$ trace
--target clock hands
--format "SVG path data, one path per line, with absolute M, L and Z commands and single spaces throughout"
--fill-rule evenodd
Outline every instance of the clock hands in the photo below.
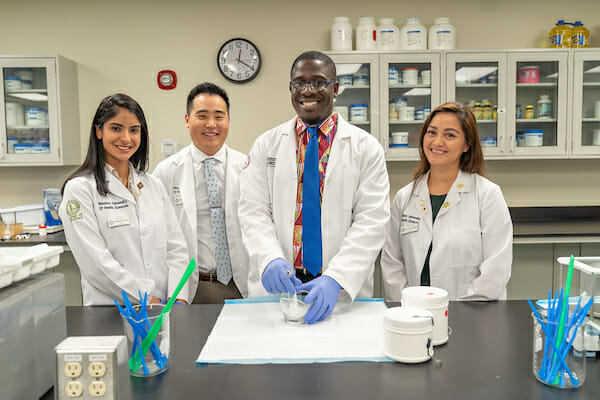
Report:
M 252 66 L 251 66 L 244 62 L 240 59 L 237 60 L 237 61 L 242 64 L 246 66 L 252 70 L 254 71 L 255 68 Z

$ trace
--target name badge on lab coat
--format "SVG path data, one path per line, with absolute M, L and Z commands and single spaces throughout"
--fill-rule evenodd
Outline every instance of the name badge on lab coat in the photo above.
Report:
M 417 232 L 419 227 L 420 217 L 417 217 L 406 214 L 404 214 L 403 216 L 402 214 L 400 233 L 403 235 L 408 233 Z
M 129 225 L 130 221 L 128 217 L 127 216 L 123 216 L 121 217 L 117 217 L 109 219 L 108 220 L 108 226 L 111 228 L 121 226 Z
M 175 205 L 179 205 L 183 204 L 181 194 L 180 189 L 178 186 L 174 186 L 173 189 L 173 201 Z

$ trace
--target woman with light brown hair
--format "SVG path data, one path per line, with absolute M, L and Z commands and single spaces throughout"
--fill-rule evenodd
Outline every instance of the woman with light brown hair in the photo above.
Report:
M 448 290 L 450 300 L 490 300 L 506 298 L 506 285 L 511 275 L 512 251 L 512 224 L 508 209 L 499 186 L 484 178 L 484 161 L 480 144 L 476 120 L 469 108 L 457 103 L 450 102 L 437 107 L 429 116 L 422 127 L 419 142 L 420 163 L 413 173 L 413 181 L 398 191 L 392 207 L 390 224 L 381 259 L 386 299 L 390 301 L 400 301 L 403 287 L 420 285 L 437 287 Z

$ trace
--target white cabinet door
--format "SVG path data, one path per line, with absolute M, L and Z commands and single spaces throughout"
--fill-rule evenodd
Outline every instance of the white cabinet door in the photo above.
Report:
M 573 50 L 573 79 L 572 84 L 573 92 L 571 105 L 572 107 L 572 142 L 571 155 L 577 157 L 597 157 L 600 153 L 600 53 L 597 49 L 591 50 Z
M 508 113 L 508 144 L 509 154 L 514 158 L 567 158 L 567 140 L 570 128 L 567 118 L 568 61 L 569 51 L 554 49 L 550 51 L 546 50 L 516 51 L 508 53 L 508 105 L 507 110 L 516 110 Z
M 338 52 L 329 52 L 328 54 L 336 64 L 339 91 L 334 103 L 334 111 L 339 112 L 344 119 L 372 134 L 379 140 L 380 133 L 379 126 L 379 98 L 378 88 L 379 78 L 378 74 L 379 68 L 379 56 L 375 53 L 368 53 L 354 52 L 350 53 Z
M 507 80 L 507 57 L 505 52 L 485 52 L 449 51 L 446 55 L 446 101 L 456 101 L 470 106 L 476 117 L 481 145 L 485 158 L 502 158 L 508 153 L 508 139 L 506 134 L 507 120 L 506 88 Z
M 0 90 L 0 166 L 17 166 L 64 165 L 80 163 L 78 98 L 77 85 L 77 71 L 74 63 L 59 56 L 51 57 L 26 57 L 0 56 L 0 72 L 2 79 Z
M 442 97 L 441 70 L 441 51 L 428 51 L 426 52 L 388 53 L 382 53 L 380 57 L 380 98 L 381 102 L 380 123 L 380 140 L 386 151 L 387 160 L 419 160 L 418 147 L 422 125 L 432 109 L 439 105 Z

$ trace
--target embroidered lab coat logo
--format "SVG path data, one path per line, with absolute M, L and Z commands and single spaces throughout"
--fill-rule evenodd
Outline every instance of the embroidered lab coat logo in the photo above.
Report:
M 78 220 L 83 218 L 83 216 L 80 210 L 80 204 L 75 200 L 70 200 L 67 202 L 66 209 L 67 213 L 71 221 L 73 221 Z
M 275 167 L 276 161 L 276 157 L 267 157 L 267 167 L 271 167 L 271 168 Z
M 421 218 L 417 216 L 407 215 L 409 214 L 403 214 L 401 220 L 401 225 L 400 232 L 401 234 L 405 234 L 418 231 L 419 223 Z

